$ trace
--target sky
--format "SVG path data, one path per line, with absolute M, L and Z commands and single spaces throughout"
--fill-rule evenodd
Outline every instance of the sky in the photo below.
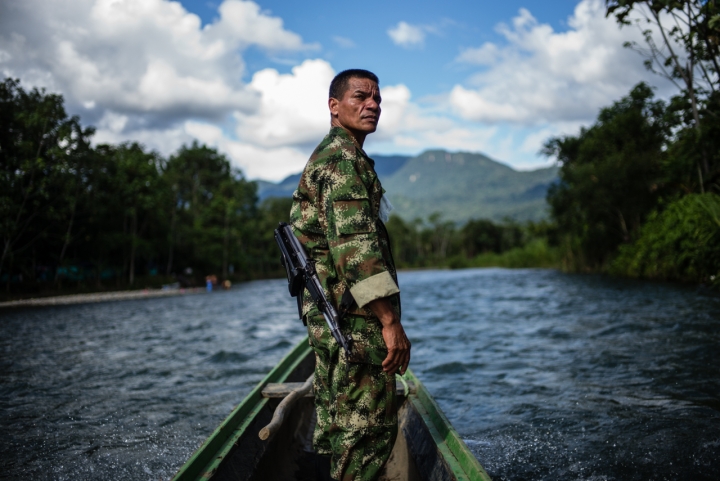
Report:
M 367 138 L 364 149 L 369 153 L 416 155 L 427 149 L 480 152 L 522 171 L 552 164 L 538 152 L 547 138 L 577 133 L 581 126 L 591 124 L 600 109 L 627 94 L 634 85 L 643 80 L 657 87 L 660 97 L 669 91 L 668 85 L 644 68 L 639 54 L 622 46 L 625 41 L 643 41 L 636 27 L 619 28 L 613 18 L 606 18 L 602 0 L 503 1 L 392 1 L 336 2 L 272 0 L 181 0 L 1 0 L 0 5 L 0 72 L 6 77 L 19 78 L 24 88 L 40 87 L 64 95 L 68 113 L 80 116 L 82 124 L 96 126 L 95 143 L 136 141 L 167 156 L 195 140 L 217 148 L 250 178 L 276 181 L 301 170 L 312 151 L 329 129 L 327 90 L 333 75 L 347 68 L 366 68 L 379 76 L 383 108 L 378 131 Z

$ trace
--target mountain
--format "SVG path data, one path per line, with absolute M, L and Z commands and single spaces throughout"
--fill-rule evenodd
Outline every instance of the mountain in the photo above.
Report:
M 258 196 L 261 201 L 271 197 L 291 197 L 298 185 L 301 176 L 300 172 L 296 174 L 293 174 L 287 177 L 278 183 L 274 183 L 257 179 L 258 189 Z
M 434 212 L 440 212 L 445 220 L 464 222 L 471 218 L 489 218 L 497 221 L 509 217 L 519 221 L 530 220 L 539 220 L 547 216 L 545 197 L 548 188 L 557 178 L 558 170 L 556 166 L 529 171 L 517 171 L 482 154 L 462 152 L 452 153 L 441 150 L 431 150 L 414 157 L 395 155 L 372 155 L 378 175 L 397 214 L 408 221 L 418 217 L 425 219 Z M 277 184 L 258 180 L 258 193 L 261 200 L 271 197 L 290 197 L 299 183 L 300 174 L 293 174 Z
M 375 162 L 375 171 L 382 182 L 394 174 L 404 166 L 411 158 L 410 156 L 392 155 L 380 155 L 379 154 L 370 156 Z
M 472 218 L 484 218 L 499 220 L 508 217 L 521 221 L 528 220 L 539 220 L 547 216 L 547 206 L 545 198 L 548 187 L 557 179 L 558 167 L 551 167 L 528 171 L 517 171 L 508 166 L 495 161 L 482 154 L 462 152 L 452 153 L 440 150 L 430 150 L 408 160 L 402 167 L 381 182 L 398 214 L 405 219 L 424 218 L 434 212 L 441 212 L 443 219 L 462 222 Z
M 297 173 L 289 176 L 278 183 L 274 183 L 262 180 L 256 181 L 258 185 L 258 196 L 261 201 L 270 197 L 291 197 L 298 185 L 301 174 Z M 409 156 L 393 155 L 372 155 L 371 158 L 376 161 L 375 168 L 376 172 L 381 179 L 391 176 L 405 164 L 410 158 Z

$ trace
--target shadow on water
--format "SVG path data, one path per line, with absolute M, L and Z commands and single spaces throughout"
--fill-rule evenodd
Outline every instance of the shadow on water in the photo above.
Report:
M 421 377 L 478 459 L 495 479 L 521 480 L 720 479 L 720 349 L 720 300 L 692 288 L 585 276 L 571 276 L 547 270 L 478 269 L 457 271 L 420 271 L 401 274 L 404 323 L 413 342 L 412 368 Z M 282 280 L 250 282 L 226 293 L 0 312 L 0 425 L 5 436 L 0 446 L 2 477 L 34 479 L 168 479 L 239 401 L 305 333 Z

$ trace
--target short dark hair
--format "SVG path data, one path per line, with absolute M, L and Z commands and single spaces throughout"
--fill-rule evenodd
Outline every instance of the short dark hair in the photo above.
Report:
M 361 69 L 348 69 L 337 74 L 331 82 L 329 90 L 329 98 L 342 99 L 348 87 L 348 83 L 351 78 L 355 78 L 368 79 L 373 81 L 379 85 L 379 79 L 375 74 L 367 70 Z

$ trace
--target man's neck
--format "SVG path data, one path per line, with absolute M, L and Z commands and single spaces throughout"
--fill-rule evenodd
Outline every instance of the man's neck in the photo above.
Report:
M 332 119 L 331 123 L 331 127 L 338 127 L 344 129 L 357 144 L 362 150 L 364 142 L 367 135 L 366 133 L 355 131 L 347 128 L 334 119 Z

